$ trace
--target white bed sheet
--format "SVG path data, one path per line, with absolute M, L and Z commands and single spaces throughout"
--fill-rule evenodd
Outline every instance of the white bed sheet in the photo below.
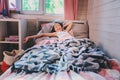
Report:
M 0 80 L 120 80 L 120 72 L 116 70 L 108 69 L 106 69 L 107 72 L 111 72 L 107 74 L 110 74 L 106 76 L 102 76 L 96 73 L 92 72 L 86 72 L 80 71 L 80 72 L 79 74 L 72 71 L 67 72 L 65 71 L 59 72 L 56 74 L 54 73 L 51 75 L 47 73 L 43 72 L 28 74 L 19 74 L 11 73 L 11 69 L 10 68 L 0 76 Z

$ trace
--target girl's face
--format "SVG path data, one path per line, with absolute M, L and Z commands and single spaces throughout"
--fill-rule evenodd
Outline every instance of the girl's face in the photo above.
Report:
M 54 28 L 56 32 L 64 30 L 63 29 L 62 27 L 59 23 L 55 23 L 54 26 Z

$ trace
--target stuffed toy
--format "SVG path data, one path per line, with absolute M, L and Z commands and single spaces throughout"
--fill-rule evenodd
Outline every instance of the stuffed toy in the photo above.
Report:
M 4 57 L 2 62 L 1 67 L 2 72 L 5 72 L 17 59 L 18 61 L 18 56 L 22 55 L 23 51 L 24 50 L 13 50 L 12 52 L 6 51 L 3 52 Z

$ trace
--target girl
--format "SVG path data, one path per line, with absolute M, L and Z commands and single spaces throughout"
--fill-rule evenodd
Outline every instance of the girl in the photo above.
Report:
M 69 31 L 71 30 L 72 26 L 72 22 L 67 22 L 64 26 L 60 23 L 58 22 L 54 22 L 53 29 L 52 31 L 55 31 L 52 33 L 42 33 L 38 35 L 28 36 L 24 39 L 24 43 L 26 43 L 29 39 L 33 38 L 46 37 L 58 37 L 59 39 L 59 41 L 64 41 L 66 39 L 75 38 L 72 36 L 71 35 Z M 66 28 L 64 31 L 63 27 L 67 27 Z

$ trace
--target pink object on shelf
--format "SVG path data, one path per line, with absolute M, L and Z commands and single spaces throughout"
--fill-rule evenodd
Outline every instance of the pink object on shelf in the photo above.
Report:
M 9 36 L 9 38 L 18 38 L 18 36 L 16 35 L 13 35 Z
M 18 36 L 12 35 L 14 36 L 5 37 L 5 41 L 18 41 Z

